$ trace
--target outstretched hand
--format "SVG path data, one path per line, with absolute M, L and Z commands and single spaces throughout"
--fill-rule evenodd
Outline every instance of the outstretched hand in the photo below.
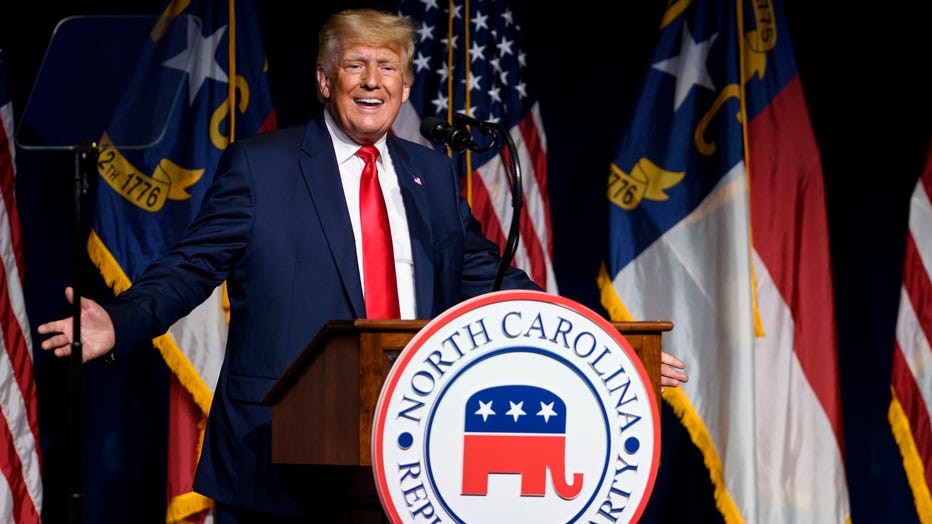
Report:
M 664 352 L 661 352 L 661 390 L 665 387 L 678 387 L 680 384 L 688 381 L 688 375 L 683 371 L 686 367 L 684 362 L 677 358 Z
M 106 354 L 113 349 L 115 342 L 115 331 L 110 316 L 98 303 L 90 299 L 82 297 L 81 302 L 80 322 L 81 326 L 82 361 L 86 362 Z M 70 355 L 73 341 L 73 318 L 69 317 L 40 325 L 37 329 L 40 335 L 52 335 L 41 342 L 41 349 L 46 350 L 52 350 L 57 357 L 65 357 Z M 74 296 L 74 291 L 72 287 L 66 287 L 65 294 L 67 301 L 73 304 Z

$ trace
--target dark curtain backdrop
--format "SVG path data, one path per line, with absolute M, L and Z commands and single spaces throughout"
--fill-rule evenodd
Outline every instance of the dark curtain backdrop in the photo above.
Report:
M 924 165 L 932 132 L 932 100 L 925 79 L 932 52 L 927 26 L 930 9 L 895 3 L 846 4 L 796 1 L 784 6 L 825 171 L 834 277 L 848 475 L 853 523 L 918 523 L 898 452 L 886 420 L 890 365 L 910 193 Z M 512 1 L 517 21 L 523 26 L 531 86 L 538 93 L 548 142 L 549 181 L 557 278 L 562 294 L 601 312 L 595 281 L 606 238 L 607 205 L 604 194 L 609 162 L 648 65 L 665 2 L 635 1 L 544 6 L 531 0 Z M 167 370 L 156 350 L 109 365 L 85 365 L 83 400 L 84 428 L 83 439 L 85 522 L 163 522 Z M 73 158 L 69 152 L 47 153 L 19 150 L 17 192 L 26 247 L 26 296 L 31 325 L 70 315 L 61 290 L 77 275 L 85 279 L 87 296 L 101 298 L 109 293 L 87 260 L 71 260 Z M 313 72 L 317 28 L 333 10 L 366 5 L 394 8 L 392 3 L 340 1 L 304 4 L 267 0 L 258 2 L 279 125 L 301 124 L 316 107 Z M 162 1 L 123 2 L 82 0 L 66 3 L 35 0 L 7 8 L 0 18 L 0 48 L 5 49 L 14 109 L 20 118 L 56 22 L 70 15 L 156 14 Z M 663 450 L 659 477 L 644 522 L 720 522 L 700 456 L 667 408 L 663 422 Z M 68 364 L 35 350 L 44 467 L 46 522 L 66 522 L 70 481 L 69 384 Z M 109 81 L 89 71 L 76 81 Z

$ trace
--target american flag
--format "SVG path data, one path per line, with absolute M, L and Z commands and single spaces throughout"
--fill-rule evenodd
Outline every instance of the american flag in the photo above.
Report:
M 440 5 L 436 0 L 400 0 L 399 13 L 412 19 L 417 27 L 414 61 L 415 77 L 409 101 L 404 105 L 392 131 L 397 135 L 430 146 L 418 133 L 422 117 L 434 116 L 450 121 L 454 113 L 461 113 L 478 120 L 494 123 L 508 129 L 516 148 L 522 176 L 523 206 L 520 211 L 520 236 L 513 264 L 526 271 L 535 282 L 550 293 L 558 293 L 552 262 L 552 238 L 547 184 L 546 139 L 538 101 L 525 80 L 526 62 L 521 46 L 521 29 L 504 0 L 481 0 L 470 2 L 455 0 Z M 462 190 L 482 225 L 484 234 L 504 249 L 513 214 L 511 190 L 507 175 L 508 161 L 498 146 L 489 151 L 453 153 L 463 175 Z M 481 145 L 490 144 L 490 137 L 474 131 L 474 140 Z
M 932 522 L 932 497 L 929 490 L 932 485 L 932 383 L 932 146 L 924 172 L 917 182 L 910 201 L 909 224 L 905 252 L 891 376 L 892 399 L 888 414 L 893 433 L 901 451 L 904 466 L 921 523 Z
M 43 502 L 42 467 L 39 438 L 36 390 L 33 371 L 32 346 L 22 287 L 23 267 L 23 251 L 19 220 L 14 192 L 15 184 L 15 149 L 13 139 L 14 120 L 12 104 L 8 94 L 3 52 L 0 50 L 0 147 L 0 249 L 3 270 L 0 274 L 0 367 L 0 415 L 3 423 L 0 437 L 0 521 L 19 524 L 40 522 Z

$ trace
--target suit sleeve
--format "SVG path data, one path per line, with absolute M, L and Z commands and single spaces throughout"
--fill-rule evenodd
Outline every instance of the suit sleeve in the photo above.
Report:
M 171 250 L 151 264 L 130 288 L 109 303 L 103 305 L 113 320 L 118 352 L 133 348 L 166 332 L 169 327 L 204 301 L 225 279 L 246 248 L 253 224 L 255 205 L 248 159 L 245 150 L 234 143 L 227 148 L 222 156 L 214 181 L 205 196 L 197 216 L 178 243 Z

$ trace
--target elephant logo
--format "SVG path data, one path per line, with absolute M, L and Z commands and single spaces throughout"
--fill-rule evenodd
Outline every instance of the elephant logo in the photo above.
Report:
M 566 409 L 562 399 L 547 389 L 526 385 L 508 385 L 485 388 L 471 395 L 466 404 L 463 456 L 462 495 L 487 495 L 489 474 L 521 474 L 521 496 L 544 496 L 546 492 L 546 474 L 549 469 L 555 492 L 565 500 L 571 500 L 579 494 L 583 486 L 583 473 L 574 473 L 572 483 L 567 483 L 565 475 Z

